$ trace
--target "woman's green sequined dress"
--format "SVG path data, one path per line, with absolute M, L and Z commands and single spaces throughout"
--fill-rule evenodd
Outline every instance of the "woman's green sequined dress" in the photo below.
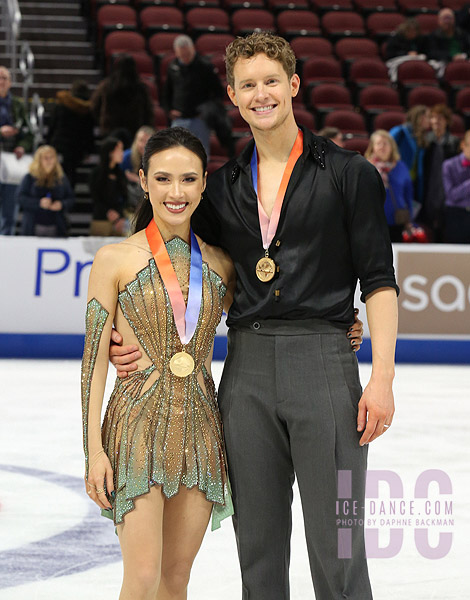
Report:
M 102 440 L 104 449 L 111 462 L 114 474 L 115 499 L 112 511 L 102 511 L 104 515 L 114 519 L 115 524 L 121 523 L 125 515 L 134 508 L 134 500 L 149 491 L 151 485 L 160 485 L 165 496 L 169 499 L 177 493 L 181 485 L 191 488 L 197 486 L 214 505 L 212 528 L 218 528 L 221 519 L 233 513 L 226 467 L 221 420 L 217 406 L 214 382 L 204 365 L 210 353 L 217 326 L 221 318 L 226 289 L 220 276 L 203 263 L 203 297 L 195 334 L 184 350 L 194 357 L 195 368 L 193 373 L 183 378 L 173 375 L 169 367 L 171 357 L 183 348 L 177 332 L 169 299 L 153 258 L 119 294 L 118 305 L 139 341 L 143 351 L 152 363 L 148 369 L 134 372 L 124 379 L 117 378 L 102 425 Z M 179 281 L 189 280 L 190 248 L 182 239 L 175 238 L 165 244 Z M 87 332 L 82 372 L 92 374 L 88 364 L 93 358 L 93 341 L 97 336 L 96 314 L 101 306 L 96 300 L 91 300 L 87 310 Z M 82 385 L 86 391 L 86 377 L 82 374 Z

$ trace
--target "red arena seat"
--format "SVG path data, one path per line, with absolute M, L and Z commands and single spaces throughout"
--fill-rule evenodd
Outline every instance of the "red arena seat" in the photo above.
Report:
M 322 27 L 325 34 L 326 35 L 333 38 L 348 37 L 364 37 L 366 32 L 363 19 L 361 15 L 354 12 L 344 11 L 332 11 L 324 14 L 321 20 Z
M 267 0 L 267 7 L 275 13 L 288 10 L 305 11 L 310 9 L 308 0 Z
M 336 84 L 322 84 L 311 88 L 311 89 L 308 95 L 309 106 L 317 112 L 326 112 L 336 110 L 348 109 L 353 110 L 350 91 L 346 87 Z
M 358 88 L 373 85 L 389 85 L 390 83 L 387 66 L 378 58 L 357 58 L 351 66 L 349 76 L 350 81 Z
M 380 129 L 384 129 L 388 131 L 394 127 L 400 125 L 404 123 L 406 119 L 405 111 L 402 108 L 401 111 L 389 111 L 378 114 L 374 119 L 373 126 L 374 130 Z
M 431 87 L 416 87 L 409 92 L 407 99 L 408 109 L 416 105 L 423 105 L 431 107 L 437 104 L 447 104 L 447 95 L 442 89 Z
M 196 39 L 195 46 L 197 51 L 202 55 L 224 55 L 227 46 L 235 39 L 233 35 L 229 34 L 203 34 Z
M 366 20 L 366 24 L 369 34 L 379 41 L 382 41 L 390 36 L 395 31 L 397 27 L 405 21 L 405 16 L 399 13 L 381 13 L 377 12 L 369 15 Z
M 365 88 L 360 91 L 359 98 L 359 106 L 368 114 L 386 111 L 399 111 L 403 110 L 401 106 L 398 92 L 394 88 L 386 87 L 381 85 L 377 86 L 373 85 Z
M 105 55 L 108 56 L 115 52 L 136 51 L 145 51 L 145 38 L 140 33 L 133 31 L 112 31 L 106 36 L 105 43 Z
M 223 0 L 223 4 L 226 10 L 231 13 L 237 10 L 244 9 L 265 9 L 265 4 L 264 0 Z
M 457 111 L 463 115 L 468 118 L 470 115 L 470 88 L 467 88 L 459 90 L 456 95 L 455 107 Z M 470 125 L 467 122 L 467 127 Z
M 344 38 L 337 41 L 335 45 L 335 53 L 340 60 L 345 61 L 352 61 L 361 58 L 366 58 L 379 57 L 379 47 L 375 41 L 365 38 Z
M 222 33 L 226 34 L 230 33 L 230 23 L 228 15 L 223 9 L 217 8 L 193 8 L 186 13 L 186 20 L 187 28 L 189 33 L 195 35 L 203 33 Z
M 420 13 L 438 13 L 441 7 L 440 6 L 438 0 L 397 0 L 398 7 L 400 11 L 408 16 L 416 15 Z
M 364 14 L 368 14 L 378 12 L 397 12 L 396 0 L 355 0 L 356 9 Z
M 318 17 L 314 13 L 301 10 L 287 10 L 279 13 L 277 19 L 277 25 L 279 34 L 289 39 L 298 36 L 320 36 L 321 32 Z
M 298 60 L 304 60 L 311 57 L 332 56 L 333 52 L 333 47 L 330 41 L 324 38 L 300 36 L 292 39 L 290 43 Z
M 183 33 L 184 29 L 184 20 L 182 11 L 175 7 L 151 6 L 143 9 L 140 14 L 141 27 L 144 33 L 148 36 L 159 31 L 166 32 L 179 32 Z
M 427 35 L 431 33 L 438 28 L 438 19 L 436 14 L 420 14 L 415 17 L 420 27 L 422 35 Z
M 368 136 L 368 134 L 364 118 L 361 114 L 350 110 L 336 110 L 327 114 L 324 121 L 323 126 L 337 127 L 344 134 L 350 134 L 364 136 Z
M 434 69 L 425 61 L 419 60 L 410 60 L 399 65 L 397 72 L 397 81 L 400 86 L 406 88 L 411 88 L 420 85 L 438 85 Z
M 149 39 L 148 43 L 149 49 L 152 55 L 160 57 L 169 53 L 173 53 L 173 46 L 174 40 L 182 33 L 174 32 L 160 32 L 152 35 Z
M 324 0 L 310 0 L 311 7 L 317 12 L 321 13 L 334 10 L 335 11 L 350 11 L 355 10 L 351 0 L 336 0 L 332 1 Z
M 351 136 L 353 137 L 345 137 L 343 140 L 343 146 L 345 149 L 354 151 L 364 155 L 369 145 L 369 139 L 365 137 Z
M 136 11 L 131 7 L 123 5 L 114 5 L 105 5 L 99 8 L 97 15 L 98 39 L 99 44 L 103 41 L 105 34 L 114 30 L 137 30 L 137 18 Z
M 302 75 L 303 86 L 306 87 L 323 83 L 335 83 L 344 84 L 340 62 L 331 57 L 308 58 L 303 64 Z
M 303 126 L 311 130 L 315 130 L 315 119 L 312 113 L 306 109 L 300 108 L 294 106 L 293 110 L 295 119 L 298 124 Z
M 232 14 L 232 23 L 233 33 L 236 35 L 245 35 L 253 32 L 254 31 L 263 31 L 276 32 L 274 17 L 269 11 L 260 9 L 240 9 Z

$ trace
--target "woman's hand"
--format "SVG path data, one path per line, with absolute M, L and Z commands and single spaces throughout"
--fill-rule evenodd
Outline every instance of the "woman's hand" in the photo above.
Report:
M 350 340 L 351 345 L 353 350 L 356 352 L 359 350 L 363 340 L 363 322 L 357 317 L 359 310 L 354 308 L 355 321 L 352 327 L 348 330 L 347 336 Z
M 47 210 L 50 210 L 52 202 L 50 198 L 48 197 L 42 197 L 39 202 L 40 208 Z
M 103 449 L 94 455 L 94 459 L 90 459 L 90 467 L 88 477 L 85 481 L 86 490 L 91 499 L 102 509 L 112 509 L 112 506 L 107 497 L 106 493 L 111 496 L 114 496 L 113 471 L 109 460 Z
M 53 201 L 50 206 L 50 210 L 56 212 L 61 211 L 63 206 L 61 201 L 57 200 L 55 201 Z

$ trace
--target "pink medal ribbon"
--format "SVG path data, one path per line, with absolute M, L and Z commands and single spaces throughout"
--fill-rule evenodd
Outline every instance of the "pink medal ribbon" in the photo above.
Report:
M 191 229 L 191 256 L 189 290 L 187 307 L 185 304 L 182 292 L 178 280 L 163 239 L 154 218 L 146 228 L 146 236 L 162 280 L 170 300 L 176 327 L 183 347 L 189 342 L 195 333 L 202 301 L 202 255 L 194 232 Z M 183 351 L 173 355 L 170 361 L 170 369 L 177 377 L 185 377 L 194 371 L 194 360 L 190 354 Z
M 269 256 L 269 247 L 275 235 L 279 221 L 283 202 L 289 181 L 298 158 L 302 155 L 303 149 L 303 133 L 299 130 L 282 177 L 270 219 L 267 215 L 261 203 L 258 192 L 258 162 L 256 145 L 255 145 L 251 161 L 251 165 L 253 185 L 257 196 L 258 213 L 263 247 L 265 251 L 265 256 L 259 260 L 256 266 L 256 274 L 261 281 L 269 281 L 274 277 L 276 270 L 276 266 L 273 260 Z

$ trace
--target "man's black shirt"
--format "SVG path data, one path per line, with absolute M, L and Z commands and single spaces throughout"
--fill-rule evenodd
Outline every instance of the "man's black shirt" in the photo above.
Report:
M 210 177 L 204 197 L 193 217 L 193 228 L 207 243 L 225 248 L 235 264 L 237 283 L 233 303 L 228 316 L 228 325 L 245 324 L 261 319 L 299 319 L 322 318 L 347 328 L 354 320 L 353 307 L 354 292 L 359 278 L 363 302 L 368 294 L 381 287 L 391 287 L 399 291 L 395 280 L 391 245 L 383 208 L 385 196 L 382 180 L 375 167 L 357 153 L 342 149 L 302 128 L 304 135 L 304 151 L 295 166 L 286 191 L 277 231 L 268 252 L 279 267 L 279 274 L 269 283 L 259 281 L 255 272 L 256 263 L 264 255 L 259 224 L 256 192 L 253 187 L 250 164 L 254 142 L 249 143 L 238 158 L 229 162 Z

